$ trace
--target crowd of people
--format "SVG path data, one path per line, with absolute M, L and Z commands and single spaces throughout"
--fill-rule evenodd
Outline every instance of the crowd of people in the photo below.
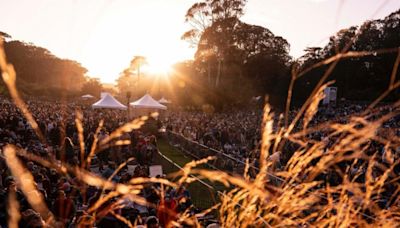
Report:
M 263 113 L 261 109 L 256 109 L 252 108 L 245 111 L 233 109 L 220 113 L 206 113 L 201 110 L 197 111 L 179 111 L 171 113 L 164 118 L 164 124 L 168 132 L 172 133 L 171 139 L 176 145 L 183 146 L 185 150 L 196 153 L 196 150 L 207 148 L 222 153 L 206 153 L 204 150 L 200 153 L 219 156 L 222 165 L 225 170 L 233 170 L 235 166 L 240 166 L 239 170 L 243 170 L 244 164 L 247 158 L 254 167 L 258 167 L 258 159 L 260 151 L 261 130 L 262 118 Z M 350 118 L 356 114 L 360 114 L 367 109 L 368 104 L 345 102 L 337 106 L 329 106 L 320 108 L 310 122 L 309 127 L 316 126 L 320 124 L 328 122 L 345 124 L 349 122 Z M 392 135 L 400 136 L 400 115 L 396 115 L 384 122 L 380 130 L 379 134 L 389 137 Z M 285 153 L 279 153 L 279 163 L 285 163 L 297 147 L 292 143 L 286 143 L 284 149 Z M 395 113 L 394 108 L 390 105 L 378 107 L 372 111 L 374 119 L 390 112 Z M 314 132 L 307 135 L 308 138 L 314 140 L 322 140 L 330 133 L 322 129 Z M 279 127 L 283 126 L 283 119 L 279 120 L 281 116 L 275 116 L 274 125 L 274 132 L 277 132 Z M 303 117 L 295 126 L 294 132 L 299 131 L 303 128 Z M 298 112 L 298 110 L 288 112 L 289 120 L 293 120 Z M 373 149 L 383 151 L 385 146 L 377 144 Z M 201 145 L 201 147 L 194 145 L 195 144 Z M 333 143 L 334 138 L 330 139 Z
M 90 153 L 96 136 L 99 142 L 109 137 L 110 133 L 122 125 L 127 121 L 126 112 L 115 110 L 94 110 L 89 106 L 77 103 L 67 103 L 32 100 L 27 101 L 28 108 L 35 119 L 44 138 L 39 137 L 12 101 L 1 96 L 0 103 L 0 147 L 11 144 L 50 161 L 61 161 L 73 166 L 82 167 Z M 100 227 L 124 227 L 124 223 L 117 219 L 113 212 L 134 224 L 150 227 L 164 226 L 176 218 L 178 214 L 191 206 L 190 194 L 183 186 L 177 189 L 165 188 L 161 198 L 161 188 L 159 184 L 150 183 L 144 186 L 139 195 L 145 199 L 149 204 L 144 206 L 126 198 L 122 207 L 109 211 L 116 198 L 112 198 L 100 207 L 96 215 L 87 213 L 88 209 L 94 206 L 99 199 L 109 193 L 100 188 L 86 185 L 72 174 L 62 175 L 54 169 L 45 167 L 38 163 L 20 157 L 24 166 L 33 176 L 37 189 L 43 196 L 44 200 L 60 227 L 74 227 L 78 224 L 89 223 L 93 226 Z M 149 177 L 149 166 L 154 164 L 153 160 L 157 150 L 157 140 L 155 135 L 139 129 L 126 133 L 110 142 L 110 146 L 117 140 L 130 140 L 130 144 L 126 145 L 112 146 L 96 153 L 91 160 L 90 171 L 101 177 L 107 179 L 114 175 L 112 180 L 121 183 L 126 183 L 134 177 Z M 7 166 L 3 154 L 0 160 L 0 227 L 7 227 L 8 215 L 8 195 L 9 191 L 15 191 L 20 205 L 21 214 L 20 227 L 43 227 L 44 221 L 40 214 L 31 207 L 26 196 L 22 193 L 18 183 Z M 79 133 L 75 124 L 76 118 L 83 115 L 82 122 L 85 147 L 85 159 L 81 160 L 80 155 L 80 148 Z M 120 164 L 127 161 L 131 157 L 135 157 L 127 165 L 115 175 L 114 174 Z M 104 120 L 104 125 L 95 136 L 100 120 Z
M 128 121 L 126 112 L 113 110 L 95 110 L 86 105 L 75 103 L 67 103 L 32 100 L 27 101 L 27 105 L 38 125 L 43 137 L 41 139 L 11 100 L 1 97 L 0 102 L 0 140 L 0 148 L 10 143 L 50 161 L 61 161 L 80 168 L 90 154 L 95 138 L 101 141 L 109 137 L 110 133 Z M 257 168 L 261 137 L 261 124 L 263 112 L 260 108 L 246 109 L 232 109 L 227 112 L 209 113 L 202 111 L 172 111 L 163 115 L 163 124 L 168 132 L 176 135 L 174 143 L 186 144 L 182 148 L 193 152 L 209 148 L 208 155 L 218 155 L 222 164 L 217 164 L 228 170 L 243 170 L 243 165 L 247 158 L 252 166 Z M 95 216 L 87 213 L 87 209 L 92 207 L 108 192 L 96 187 L 83 187 L 84 183 L 72 175 L 62 175 L 54 169 L 45 167 L 35 162 L 20 157 L 25 167 L 33 175 L 37 188 L 44 198 L 45 202 L 57 221 L 63 226 L 73 227 L 85 221 L 95 221 L 96 227 L 125 226 L 109 210 L 115 199 L 113 198 L 99 208 L 99 213 Z M 125 133 L 108 144 L 118 141 L 129 140 L 130 144 L 107 147 L 93 156 L 89 170 L 106 179 L 111 178 L 114 182 L 125 183 L 135 177 L 146 177 L 150 175 L 148 167 L 152 165 L 158 149 L 156 136 L 141 129 Z M 168 188 L 162 195 L 160 184 L 148 183 L 139 193 L 149 204 L 144 206 L 126 198 L 122 207 L 113 211 L 134 224 L 141 224 L 148 227 L 164 226 L 177 217 L 182 212 L 192 207 L 190 194 L 184 186 L 177 189 Z M 20 204 L 21 214 L 20 225 L 24 227 L 42 227 L 44 222 L 40 215 L 31 208 L 25 196 L 18 187 L 17 182 L 8 168 L 3 157 L 0 157 L 0 227 L 7 226 L 8 216 L 7 212 L 8 192 L 15 191 Z M 349 116 L 364 111 L 367 105 L 347 103 L 334 107 L 322 108 L 310 122 L 310 127 L 329 121 L 344 123 L 349 122 Z M 384 122 L 378 133 L 388 138 L 400 135 L 400 115 L 393 115 Z M 288 160 L 290 155 L 296 148 L 295 144 L 287 143 L 283 149 L 286 153 L 278 154 L 275 159 L 281 164 Z M 83 116 L 82 121 L 84 141 L 84 161 L 80 156 L 80 140 L 75 120 Z M 390 105 L 376 108 L 378 115 L 369 115 L 373 119 L 388 113 L 397 113 Z M 322 140 L 327 136 L 328 132 L 322 129 L 307 135 L 309 139 Z M 373 142 L 370 150 L 381 151 L 383 160 L 385 152 L 384 145 Z M 119 165 L 131 157 L 135 157 L 126 166 L 115 175 Z M 304 124 L 300 121 L 296 126 L 294 131 L 300 131 Z M 298 112 L 292 111 L 289 115 L 291 121 Z M 104 120 L 104 125 L 97 131 L 100 120 Z M 280 124 L 274 124 L 274 131 L 278 130 Z M 275 123 L 279 123 L 278 116 Z M 399 147 L 396 154 L 400 153 Z
M 238 111 L 228 113 L 215 113 L 211 114 L 200 111 L 196 112 L 178 112 L 172 113 L 165 118 L 166 130 L 180 134 L 186 138 L 197 142 L 211 148 L 225 152 L 238 158 L 242 158 L 249 157 L 252 150 L 256 149 L 260 139 L 260 131 L 262 111 Z
M 168 115 L 164 121 L 170 142 L 181 150 L 198 159 L 214 155 L 216 159 L 210 162 L 212 168 L 242 175 L 245 169 L 246 161 L 249 161 L 249 176 L 254 177 L 258 174 L 261 137 L 260 131 L 261 127 L 262 111 L 251 109 L 247 111 L 230 110 L 222 113 L 207 113 L 200 111 L 181 111 Z M 300 149 L 306 150 L 316 143 L 323 142 L 325 152 L 331 151 L 347 133 L 332 135 L 334 125 L 327 125 L 321 128 L 322 124 L 329 123 L 339 125 L 352 123 L 356 129 L 370 129 L 369 125 L 374 125 L 373 121 L 386 117 L 375 130 L 375 126 L 371 128 L 375 132 L 365 135 L 374 135 L 378 137 L 364 136 L 368 138 L 362 145 L 364 153 L 371 156 L 375 155 L 380 167 L 388 167 L 400 158 L 400 146 L 398 140 L 400 136 L 400 109 L 392 104 L 383 104 L 371 109 L 364 115 L 369 105 L 365 104 L 348 102 L 335 106 L 320 107 L 308 125 L 308 129 L 315 129 L 305 132 L 303 116 L 294 127 L 293 133 L 298 133 L 307 144 L 301 147 L 296 141 L 286 140 L 279 151 L 271 151 L 269 159 L 272 163 L 269 172 L 269 184 L 277 186 L 284 181 L 272 172 L 282 170 L 294 153 Z M 355 182 L 366 183 L 368 162 L 364 162 L 361 158 L 355 160 L 338 162 L 334 168 L 324 170 L 315 178 L 322 183 L 318 186 L 322 188 L 327 185 L 338 186 L 343 182 L 341 175 L 349 167 L 349 175 Z M 377 199 L 380 207 L 385 210 L 394 203 L 393 198 L 397 193 L 398 182 L 386 183 Z M 276 115 L 273 126 L 273 132 L 277 132 L 283 125 L 282 118 Z M 375 178 L 384 175 L 385 169 L 374 168 L 371 175 Z M 400 174 L 400 166 L 397 162 L 393 169 L 394 175 L 390 174 L 393 179 Z M 289 123 L 298 115 L 298 110 L 289 112 Z M 336 170 L 337 166 L 342 168 L 341 173 Z M 343 126 L 342 129 L 351 129 Z

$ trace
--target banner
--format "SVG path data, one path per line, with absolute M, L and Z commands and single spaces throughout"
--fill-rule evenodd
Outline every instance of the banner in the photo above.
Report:
M 162 166 L 160 165 L 153 165 L 149 167 L 149 176 L 152 177 L 161 176 L 163 175 Z
M 324 89 L 324 94 L 325 96 L 322 102 L 323 102 L 324 105 L 332 104 L 336 104 L 337 96 L 337 87 L 328 87 Z

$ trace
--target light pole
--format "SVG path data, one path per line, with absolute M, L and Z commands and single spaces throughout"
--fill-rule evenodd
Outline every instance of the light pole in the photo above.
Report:
M 126 92 L 127 104 L 127 117 L 129 121 L 130 115 L 130 104 L 131 92 L 129 91 Z

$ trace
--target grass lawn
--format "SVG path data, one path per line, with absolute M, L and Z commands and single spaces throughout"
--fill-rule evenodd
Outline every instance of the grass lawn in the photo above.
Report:
M 205 179 L 204 182 L 213 187 L 211 189 L 202 183 L 198 181 L 193 182 L 189 185 L 188 189 L 191 194 L 193 203 L 197 207 L 201 209 L 205 209 L 210 207 L 219 201 L 217 194 L 217 191 L 224 191 L 228 189 L 220 183 L 216 182 L 211 182 Z M 160 138 L 158 141 L 158 147 L 161 153 L 163 154 L 177 164 L 182 167 L 187 163 L 193 160 L 193 159 L 176 148 L 172 146 L 164 139 Z M 158 164 L 162 165 L 164 174 L 167 174 L 179 171 L 179 168 L 172 164 L 161 156 L 157 155 L 155 162 Z M 206 165 L 202 165 L 197 168 L 207 169 L 211 169 Z

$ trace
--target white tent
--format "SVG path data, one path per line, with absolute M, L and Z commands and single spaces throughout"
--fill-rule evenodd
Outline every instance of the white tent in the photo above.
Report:
M 102 98 L 108 94 L 110 93 L 107 92 L 101 92 L 100 94 L 100 98 Z
M 159 100 L 157 101 L 161 104 L 170 104 L 171 102 L 163 97 Z
M 126 106 L 122 104 L 112 96 L 110 94 L 106 94 L 105 96 L 98 101 L 92 105 L 92 108 L 102 108 L 115 109 L 126 110 L 127 108 Z
M 89 94 L 87 94 L 80 97 L 84 99 L 90 99 L 95 97 Z
M 131 106 L 138 109 L 157 109 L 166 110 L 167 108 L 167 107 L 161 104 L 152 98 L 149 94 L 145 94 L 143 97 L 135 101 L 130 103 Z

